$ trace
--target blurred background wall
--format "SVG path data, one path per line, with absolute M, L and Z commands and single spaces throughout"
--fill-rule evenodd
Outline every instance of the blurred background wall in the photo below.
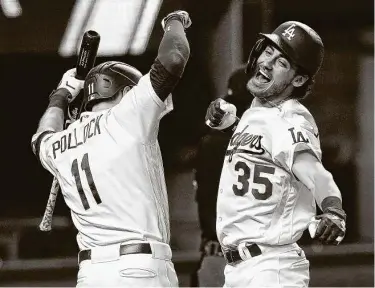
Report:
M 124 61 L 147 73 L 156 55 L 162 32 L 160 21 L 168 13 L 180 8 L 190 12 L 193 24 L 187 32 L 191 47 L 191 57 L 187 65 L 184 76 L 174 93 L 175 110 L 161 121 L 159 138 L 164 160 L 171 212 L 172 236 L 171 244 L 175 254 L 176 267 L 182 286 L 189 286 L 187 274 L 198 256 L 199 232 L 190 159 L 202 134 L 205 111 L 210 101 L 226 93 L 227 78 L 245 62 L 259 32 L 270 32 L 279 24 L 288 20 L 301 21 L 314 28 L 321 36 L 326 48 L 323 66 L 316 80 L 315 92 L 304 103 L 314 115 L 320 130 L 324 164 L 332 173 L 343 194 L 344 207 L 348 214 L 347 235 L 340 247 L 324 248 L 317 246 L 304 234 L 301 244 L 306 246 L 312 269 L 312 286 L 373 286 L 374 194 L 374 125 L 374 2 L 369 0 L 346 1 L 252 0 L 76 0 L 53 1 L 43 0 L 0 0 L 0 61 L 3 113 L 1 124 L 2 135 L 3 169 L 1 174 L 3 185 L 0 206 L 0 257 L 3 265 L 0 271 L 0 286 L 75 286 L 77 247 L 69 213 L 61 197 L 57 203 L 55 230 L 46 235 L 36 230 L 45 207 L 52 178 L 38 163 L 30 148 L 30 140 L 48 103 L 48 96 L 58 83 L 63 73 L 75 65 L 75 53 L 85 30 L 94 29 L 102 35 L 97 63 L 112 60 Z

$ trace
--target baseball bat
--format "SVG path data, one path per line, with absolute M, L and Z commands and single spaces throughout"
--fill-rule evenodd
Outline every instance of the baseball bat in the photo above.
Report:
M 100 35 L 96 32 L 92 30 L 88 30 L 83 36 L 83 37 L 76 65 L 76 78 L 80 80 L 84 80 L 88 73 L 94 66 L 99 45 L 100 39 Z M 68 115 L 67 120 L 66 127 L 70 124 L 76 120 L 82 111 L 84 101 L 82 92 L 68 105 Z
M 96 31 L 90 30 L 85 32 L 83 36 L 78 56 L 76 66 L 76 78 L 80 80 L 84 80 L 90 70 L 94 67 L 98 49 L 100 41 L 100 35 Z M 45 211 L 39 227 L 40 231 L 51 231 L 52 227 L 52 219 L 58 193 L 60 187 L 59 186 L 58 181 L 56 177 L 54 177 L 51 188 Z M 84 101 L 82 92 L 69 104 L 68 109 L 67 118 L 65 122 L 65 128 L 66 128 L 77 119 L 82 111 Z

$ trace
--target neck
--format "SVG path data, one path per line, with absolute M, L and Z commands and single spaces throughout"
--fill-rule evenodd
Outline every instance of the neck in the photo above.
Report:
M 106 101 L 98 103 L 92 107 L 92 112 L 95 112 L 105 110 L 110 108 L 114 106 L 112 102 L 113 101 Z
M 267 98 L 258 97 L 259 100 L 262 105 L 269 108 L 276 107 L 278 108 L 280 105 L 286 101 L 291 99 L 290 97 L 280 98 L 269 99 Z
M 258 98 L 262 104 L 263 105 L 267 107 L 277 107 L 286 101 L 290 99 L 291 99 L 291 95 L 293 90 L 293 86 L 290 84 L 291 85 L 287 85 L 279 94 L 266 97 L 258 97 Z

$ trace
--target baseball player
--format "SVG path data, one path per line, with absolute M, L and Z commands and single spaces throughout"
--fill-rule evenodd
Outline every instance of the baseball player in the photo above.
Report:
M 219 98 L 210 104 L 206 116 L 207 123 L 213 128 L 221 130 L 235 129 L 227 147 L 220 180 L 217 204 L 217 235 L 227 262 L 225 273 L 225 287 L 245 286 L 250 287 L 307 287 L 309 282 L 309 263 L 303 251 L 296 243 L 308 226 L 312 236 L 326 244 L 339 244 L 344 237 L 346 214 L 342 208 L 341 194 L 330 173 L 322 165 L 319 133 L 313 117 L 310 112 L 298 101 L 308 95 L 314 83 L 314 77 L 322 64 L 324 52 L 322 40 L 314 30 L 301 22 L 292 21 L 283 23 L 274 30 L 272 34 L 262 34 L 250 53 L 246 69 L 249 77 L 246 87 L 255 98 L 240 120 L 236 118 L 236 107 Z M 315 201 L 324 213 L 316 217 Z
M 157 139 L 159 124 L 162 117 L 173 109 L 171 93 L 182 75 L 191 51 L 184 31 L 192 24 L 186 11 L 176 11 L 166 16 L 162 21 L 162 26 L 165 31 L 159 47 L 158 54 L 149 72 L 144 76 L 135 68 L 122 62 L 105 62 L 93 68 L 86 77 L 84 84 L 84 105 L 86 112 L 82 113 L 79 119 L 63 131 L 64 115 L 69 101 L 77 95 L 84 83 L 75 79 L 75 68 L 64 74 L 61 83 L 51 96 L 49 105 L 41 120 L 37 131 L 32 140 L 33 151 L 39 158 L 42 165 L 58 179 L 65 201 L 70 209 L 73 222 L 78 231 L 77 242 L 80 250 L 78 254 L 79 268 L 77 286 L 169 287 L 178 286 L 178 280 L 171 258 L 168 202 L 161 153 Z

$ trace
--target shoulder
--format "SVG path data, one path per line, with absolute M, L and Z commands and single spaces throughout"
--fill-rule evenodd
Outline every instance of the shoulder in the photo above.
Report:
M 282 108 L 282 117 L 284 120 L 283 122 L 288 125 L 300 128 L 309 132 L 313 134 L 318 134 L 318 128 L 315 120 L 313 116 L 308 109 L 297 100 L 290 100 L 285 103 Z
M 135 87 L 136 89 L 134 90 L 139 90 L 146 91 L 152 94 L 156 93 L 155 92 L 152 86 L 150 77 L 150 73 L 147 73 L 141 77 L 139 81 Z
M 149 104 L 149 101 L 155 102 L 159 107 L 164 108 L 166 106 L 164 102 L 158 97 L 156 92 L 151 82 L 150 73 L 150 72 L 140 78 L 140 79 L 136 86 L 132 87 L 134 88 L 127 93 L 131 92 L 135 98 L 133 99 L 134 103 L 136 106 L 141 103 L 145 101 Z

